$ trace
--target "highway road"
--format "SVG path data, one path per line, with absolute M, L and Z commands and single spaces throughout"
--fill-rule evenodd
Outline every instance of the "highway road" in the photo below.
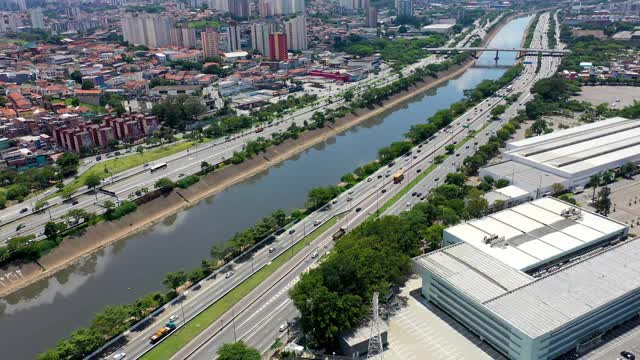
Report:
M 231 315 L 219 322 L 214 324 L 171 359 L 210 359 L 220 346 L 224 343 L 242 340 L 266 354 L 276 337 L 287 337 L 287 332 L 280 332 L 279 328 L 284 322 L 293 320 L 298 314 L 286 292 L 294 285 L 301 273 L 316 265 L 316 261 L 308 260 L 309 253 L 316 251 L 321 254 L 330 251 L 332 244 L 331 235 L 341 227 L 352 228 L 360 224 L 372 214 L 387 200 L 402 189 L 402 185 L 391 184 L 386 177 L 387 167 L 371 176 L 372 181 L 364 181 L 359 185 L 370 184 L 362 188 L 357 188 L 353 195 L 353 209 L 343 217 L 341 221 L 316 239 L 300 256 L 307 261 L 289 263 L 286 270 L 288 274 L 274 284 L 266 292 L 258 290 L 246 297 L 251 299 L 251 304 L 242 303 L 237 305 Z M 415 159 L 411 156 L 403 162 L 401 158 L 391 169 L 391 174 L 403 167 L 405 171 L 415 171 L 419 168 L 426 168 L 435 155 L 442 153 L 444 145 L 453 141 L 460 141 L 466 136 L 468 129 L 456 133 L 440 132 L 435 139 L 419 148 L 414 149 L 412 153 L 419 156 Z M 519 101 L 512 104 L 501 118 L 507 119 L 514 115 L 524 102 L 530 99 L 529 89 L 535 79 L 552 76 L 559 63 L 559 58 L 544 58 L 540 72 L 535 75 L 536 61 L 534 57 L 525 59 L 533 61 L 533 65 L 527 65 L 520 77 L 513 82 L 514 92 L 522 92 Z M 472 109 L 455 121 L 458 126 L 465 124 L 471 115 L 473 127 L 477 128 L 489 125 L 467 144 L 471 145 L 478 141 L 478 146 L 487 142 L 492 131 L 499 129 L 503 121 L 488 121 L 487 114 L 490 107 L 500 103 L 497 98 L 490 98 L 478 105 L 479 110 Z M 431 188 L 442 182 L 447 173 L 454 170 L 453 162 L 457 163 L 473 152 L 473 146 L 457 150 L 461 156 L 451 156 L 413 189 L 409 194 L 417 189 L 424 189 L 424 194 Z M 548 16 L 542 17 L 536 30 L 534 40 L 536 45 L 545 46 Z M 397 206 L 390 207 L 387 213 L 397 213 L 406 209 L 404 198 L 397 202 Z M 402 183 L 410 182 L 410 175 Z M 439 177 L 440 181 L 436 182 L 434 177 Z M 412 204 L 417 202 L 413 196 Z M 382 188 L 388 191 L 382 193 Z
M 217 276 L 205 279 L 198 290 L 190 290 L 181 301 L 171 303 L 143 329 L 126 333 L 128 343 L 116 352 L 127 352 L 127 358 L 137 358 L 151 348 L 148 337 L 172 315 L 179 315 L 179 326 L 212 303 L 260 268 L 279 255 L 313 229 L 315 224 L 322 223 L 337 215 L 342 214 L 339 221 L 273 275 L 278 281 L 266 281 L 255 291 L 256 295 L 251 294 L 234 307 L 231 315 L 227 314 L 181 351 L 175 358 L 208 358 L 222 342 L 244 339 L 265 351 L 273 341 L 278 328 L 285 319 L 292 319 L 295 314 L 295 309 L 288 298 L 287 291 L 295 282 L 299 274 L 317 262 L 317 258 L 312 260 L 310 254 L 316 251 L 321 255 L 332 246 L 331 236 L 342 226 L 349 230 L 358 225 L 372 214 L 389 199 L 402 189 L 402 185 L 393 184 L 391 174 L 401 170 L 407 173 L 404 185 L 413 178 L 412 173 L 417 174 L 417 169 L 425 169 L 436 155 L 443 153 L 444 146 L 454 141 L 461 141 L 466 137 L 468 130 L 461 127 L 464 122 L 478 128 L 484 126 L 489 109 L 498 103 L 499 98 L 490 98 L 477 105 L 482 111 L 472 109 L 455 121 L 451 132 L 439 132 L 432 141 L 423 144 L 412 151 L 413 155 L 395 162 L 392 166 L 381 169 L 364 181 L 339 196 L 329 210 L 315 212 L 292 228 L 296 231 L 290 235 L 288 231 L 278 237 L 274 243 L 256 252 L 250 260 L 231 264 L 235 275 L 228 278 L 224 277 L 227 267 Z M 198 166 L 213 149 L 204 147 L 200 150 L 195 149 L 189 155 L 191 165 L 184 165 L 179 171 L 188 171 L 188 166 Z M 228 142 L 225 146 L 215 149 L 217 156 L 224 156 L 237 146 L 234 142 Z M 111 185 L 113 191 L 132 191 L 127 188 L 128 181 Z M 445 175 L 452 170 L 451 165 L 442 164 L 432 174 L 440 171 Z M 528 66 L 522 77 L 531 79 L 535 65 Z M 268 247 L 274 247 L 276 251 L 270 252 Z M 275 277 L 283 272 L 282 279 Z M 265 285 L 273 288 L 263 289 Z

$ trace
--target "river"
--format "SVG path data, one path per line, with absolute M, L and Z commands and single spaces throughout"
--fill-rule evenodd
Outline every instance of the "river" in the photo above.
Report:
M 374 159 L 379 148 L 402 138 L 411 125 L 421 123 L 438 110 L 445 108 L 463 97 L 463 90 L 472 88 L 485 79 L 497 79 L 507 67 L 493 67 L 495 53 L 485 53 L 477 62 L 478 67 L 471 68 L 462 75 L 426 92 L 399 106 L 362 123 L 198 204 L 167 219 L 162 223 L 114 244 L 47 279 L 0 299 L 0 350 L 4 358 L 13 360 L 34 359 L 37 354 L 55 345 L 57 340 L 68 335 L 75 329 L 88 324 L 93 314 L 108 305 L 131 302 L 141 295 L 163 288 L 162 281 L 165 273 L 182 269 L 187 270 L 194 268 L 207 256 L 212 245 L 224 242 L 236 232 L 249 227 L 262 217 L 277 209 L 291 210 L 302 207 L 309 189 L 336 183 L 342 175 Z M 529 17 L 512 20 L 494 38 L 490 45 L 501 47 L 519 47 Z M 499 65 L 512 65 L 515 60 L 515 53 L 500 53 Z

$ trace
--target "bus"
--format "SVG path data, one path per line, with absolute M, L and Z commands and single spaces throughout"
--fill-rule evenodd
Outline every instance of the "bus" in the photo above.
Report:
M 160 163 L 158 164 L 152 165 L 150 168 L 150 172 L 152 173 L 159 170 L 166 168 L 168 167 L 167 163 Z
M 401 172 L 397 172 L 393 177 L 393 182 L 396 183 L 396 184 L 401 182 L 404 178 L 404 174 Z

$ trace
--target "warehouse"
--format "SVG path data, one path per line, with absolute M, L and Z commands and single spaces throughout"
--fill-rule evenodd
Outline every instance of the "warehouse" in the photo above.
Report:
M 593 174 L 617 168 L 627 162 L 640 162 L 640 121 L 617 117 L 584 125 L 518 141 L 508 143 L 504 156 L 507 161 L 489 166 L 480 170 L 480 176 L 490 175 L 494 178 L 507 178 L 515 185 L 537 196 L 549 190 L 554 183 L 562 184 L 565 188 L 570 189 L 586 185 Z
M 525 360 L 551 359 L 571 351 L 585 351 L 598 344 L 606 331 L 638 314 L 640 310 L 640 240 L 623 241 L 629 229 L 624 225 L 549 198 L 545 198 L 497 213 L 485 218 L 450 228 L 445 232 L 445 242 L 453 244 L 431 253 L 415 258 L 413 262 L 414 270 L 423 276 L 422 294 L 428 301 L 442 309 L 510 359 Z

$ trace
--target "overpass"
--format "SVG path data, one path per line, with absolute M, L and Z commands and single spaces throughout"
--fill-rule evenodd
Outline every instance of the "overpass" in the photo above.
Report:
M 495 61 L 499 59 L 499 52 L 514 52 L 518 53 L 516 58 L 520 58 L 531 55 L 538 56 L 563 56 L 572 52 L 570 50 L 560 49 L 525 48 L 507 48 L 485 47 L 457 47 L 453 48 L 424 48 L 425 51 L 437 53 L 469 52 L 475 57 L 477 58 L 479 53 L 486 51 L 496 51 Z

